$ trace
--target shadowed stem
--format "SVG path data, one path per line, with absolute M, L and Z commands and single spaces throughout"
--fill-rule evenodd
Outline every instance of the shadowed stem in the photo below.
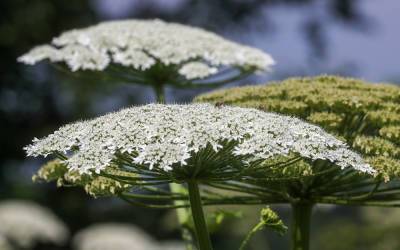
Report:
M 160 104 L 164 104 L 166 103 L 165 98 L 164 88 L 164 84 L 156 84 L 158 85 L 153 85 L 153 87 L 156 97 L 156 102 Z
M 187 226 L 188 216 L 189 216 L 188 209 L 183 207 L 184 208 L 177 208 L 176 211 L 177 218 L 179 223 L 181 227 L 181 234 L 182 238 L 184 241 L 186 250 L 193 250 L 193 239 L 192 234 L 190 230 Z M 169 184 L 171 192 L 176 193 L 181 193 L 185 191 L 181 184 L 171 183 Z M 186 203 L 185 201 L 179 200 L 175 200 L 173 205 L 185 205 Z
M 292 224 L 291 228 L 292 232 L 292 237 L 291 242 L 292 246 L 291 250 L 309 250 L 310 226 L 312 209 L 314 204 L 308 203 L 292 203 Z
M 189 197 L 194 225 L 199 250 L 212 250 L 211 240 L 210 239 L 206 222 L 204 215 L 199 189 L 197 181 L 193 180 L 188 182 Z

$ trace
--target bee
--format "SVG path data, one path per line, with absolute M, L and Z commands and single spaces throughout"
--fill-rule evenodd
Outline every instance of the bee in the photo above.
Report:
M 215 107 L 219 108 L 224 106 L 226 104 L 223 102 L 216 102 L 215 105 Z

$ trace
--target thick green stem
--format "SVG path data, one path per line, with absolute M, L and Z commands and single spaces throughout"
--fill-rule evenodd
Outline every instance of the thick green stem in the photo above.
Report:
M 187 208 L 177 208 L 176 211 L 177 218 L 179 223 L 181 227 L 181 234 L 182 238 L 184 241 L 186 250 L 193 250 L 193 243 L 192 234 L 187 225 L 187 220 L 189 215 L 188 210 Z M 169 185 L 172 193 L 183 193 L 185 190 L 183 186 L 179 184 L 173 183 Z M 176 205 L 185 205 L 185 201 L 179 200 L 175 200 L 174 203 Z
M 164 89 L 164 85 L 162 84 L 158 84 L 160 85 L 154 85 L 153 88 L 155 92 L 156 98 L 157 103 L 164 104 L 166 103 Z
M 204 215 L 198 184 L 195 180 L 188 182 L 189 197 L 191 208 L 194 225 L 198 244 L 198 250 L 212 250 L 211 240 L 210 239 L 206 222 Z
M 292 228 L 291 226 L 292 234 L 292 250 L 309 250 L 310 225 L 311 220 L 311 216 L 313 204 L 309 203 L 296 203 L 292 205 Z

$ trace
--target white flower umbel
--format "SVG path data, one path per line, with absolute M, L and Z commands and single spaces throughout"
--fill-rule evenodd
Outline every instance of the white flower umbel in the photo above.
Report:
M 79 122 L 65 126 L 43 139 L 35 139 L 33 144 L 25 148 L 28 155 L 34 156 L 51 154 L 62 159 L 70 170 L 86 173 L 95 172 L 106 177 L 113 178 L 135 185 L 156 185 L 167 183 L 185 183 L 188 188 L 188 196 L 176 193 L 158 198 L 177 199 L 188 199 L 190 206 L 199 250 L 208 250 L 212 249 L 207 227 L 202 208 L 203 202 L 214 202 L 215 198 L 201 199 L 199 184 L 235 180 L 248 177 L 251 171 L 268 170 L 261 164 L 264 160 L 282 156 L 294 155 L 311 160 L 323 160 L 343 168 L 350 167 L 362 172 L 373 173 L 374 169 L 364 162 L 359 155 L 348 149 L 346 145 L 320 128 L 295 118 L 257 110 L 221 105 L 202 104 L 174 105 L 151 104 L 126 109 L 91 120 Z M 137 173 L 139 177 L 111 176 L 104 172 L 114 166 L 123 171 Z M 141 199 L 154 196 L 129 193 L 122 193 L 118 197 L 135 204 L 142 204 L 134 199 Z
M 147 234 L 138 228 L 131 225 L 125 224 L 107 223 L 109 224 L 100 224 L 94 225 L 82 230 L 75 235 L 72 242 L 77 250 L 131 250 L 133 249 L 138 250 L 156 250 L 160 249 L 155 241 Z
M 65 225 L 49 210 L 34 203 L 26 201 L 10 200 L 12 201 L 5 201 L 0 203 L 0 235 L 1 235 L 15 243 L 20 247 L 25 248 L 31 248 L 38 242 L 52 243 L 60 245 L 68 239 L 69 232 Z
M 126 20 L 122 21 L 113 21 L 101 23 L 87 28 L 68 31 L 53 39 L 52 44 L 39 46 L 17 59 L 25 64 L 33 64 L 43 60 L 48 59 L 53 62 L 65 62 L 72 71 L 83 70 L 103 70 L 111 64 L 117 64 L 143 71 L 159 64 L 167 66 L 176 66 L 176 71 L 188 80 L 202 78 L 216 74 L 224 67 L 234 67 L 241 69 L 268 70 L 275 63 L 270 55 L 260 50 L 229 41 L 215 34 L 202 29 L 173 23 L 168 23 L 158 20 Z
M 205 149 L 210 147 L 212 152 L 223 152 L 234 158 L 244 159 L 242 163 L 245 166 L 259 159 L 269 159 L 275 156 L 293 154 L 313 160 L 325 160 L 333 163 L 343 168 L 352 167 L 363 172 L 374 173 L 373 169 L 361 159 L 359 155 L 348 149 L 346 144 L 325 132 L 321 128 L 292 117 L 284 116 L 252 109 L 205 104 L 171 105 L 152 104 L 143 106 L 134 107 L 108 114 L 92 120 L 79 122 L 64 126 L 50 135 L 42 139 L 35 139 L 33 143 L 25 148 L 28 155 L 33 156 L 54 154 L 58 155 L 63 154 L 68 167 L 72 170 L 78 170 L 82 173 L 99 172 L 107 167 L 122 154 L 128 155 L 128 163 L 144 166 L 151 170 L 155 168 L 162 171 L 180 170 L 195 165 L 200 165 L 207 169 L 207 159 L 209 152 Z

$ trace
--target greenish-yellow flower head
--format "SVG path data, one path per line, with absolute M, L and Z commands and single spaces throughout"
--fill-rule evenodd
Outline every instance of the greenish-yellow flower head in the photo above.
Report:
M 358 151 L 364 155 L 370 157 L 371 163 L 382 165 L 373 165 L 384 175 L 386 180 L 399 171 L 392 171 L 400 168 L 399 162 L 400 158 L 400 87 L 384 83 L 374 84 L 355 79 L 332 76 L 319 76 L 307 78 L 292 78 L 279 82 L 274 82 L 264 85 L 241 87 L 220 90 L 198 96 L 194 101 L 201 102 L 222 103 L 235 106 L 256 108 L 265 111 L 293 115 L 320 126 L 339 137 L 344 139 Z M 385 172 L 389 161 L 392 165 L 389 172 Z M 385 163 L 381 157 L 386 157 Z
M 57 160 L 52 160 L 43 165 L 32 178 L 35 181 L 42 181 L 49 182 L 56 181 L 58 186 L 74 186 L 83 187 L 87 193 L 94 197 L 107 196 L 112 196 L 131 189 L 132 185 L 110 178 L 102 176 L 85 174 L 80 174 L 79 171 L 68 171 L 67 165 L 60 160 L 56 159 Z M 115 175 L 123 177 L 136 177 L 137 175 L 133 173 L 118 170 L 116 167 L 110 166 L 105 173 L 109 175 Z

